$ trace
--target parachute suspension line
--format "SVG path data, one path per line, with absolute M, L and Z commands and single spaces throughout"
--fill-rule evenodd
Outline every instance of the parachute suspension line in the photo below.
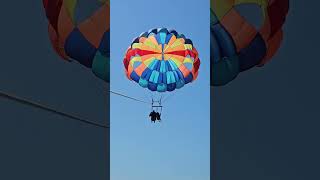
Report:
M 160 116 L 162 112 L 162 106 L 160 106 L 160 111 L 157 112 L 160 112 Z
M 154 107 L 154 102 L 153 95 L 151 101 L 152 101 L 151 104 L 151 111 L 155 110 L 154 109 L 153 105 Z
M 159 108 L 162 108 L 162 103 L 161 105 L 162 97 L 162 93 L 158 92 L 157 91 L 153 92 L 148 91 L 149 95 L 150 93 L 151 99 L 151 111 L 154 111 L 159 112 Z
M 148 102 L 141 100 L 140 100 L 136 98 L 131 97 L 120 93 L 116 92 L 110 90 L 110 93 L 120 96 L 133 100 L 139 102 L 147 104 L 150 104 Z
M 160 101 L 159 105 L 160 103 L 160 116 L 162 112 L 162 107 L 163 109 L 162 104 L 163 94 L 161 94 Z
M 152 99 L 154 98 L 154 96 L 150 91 L 146 90 L 149 94 Z
M 64 112 L 60 111 L 57 110 L 42 104 L 31 101 L 17 96 L 0 91 L 0 97 L 6 98 L 6 99 L 17 102 L 21 104 L 30 106 L 34 108 L 40 109 L 55 114 L 71 119 L 79 122 L 91 125 L 102 128 L 107 129 L 110 127 L 105 125 L 104 125 L 87 120 Z

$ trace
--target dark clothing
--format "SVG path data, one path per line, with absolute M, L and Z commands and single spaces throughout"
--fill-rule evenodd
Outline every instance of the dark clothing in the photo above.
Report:
M 151 116 L 151 121 L 155 122 L 157 118 L 157 113 L 154 111 L 152 111 L 149 115 L 150 118 Z
M 157 112 L 156 111 L 156 116 L 157 120 L 159 120 L 160 122 L 161 118 L 161 114 Z
M 161 121 L 161 114 L 159 112 L 155 112 L 154 109 L 149 115 L 150 118 L 151 116 L 151 121 L 155 123 L 156 120 Z

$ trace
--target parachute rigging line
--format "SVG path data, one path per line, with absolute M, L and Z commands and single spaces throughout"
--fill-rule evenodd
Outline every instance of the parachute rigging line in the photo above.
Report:
M 126 95 L 116 92 L 110 90 L 110 93 L 124 97 L 135 101 L 147 104 L 151 104 L 145 101 L 130 97 Z
M 52 113 L 57 114 L 61 116 L 66 117 L 73 120 L 87 124 L 101 128 L 107 129 L 110 127 L 105 125 L 104 125 L 87 120 L 67 113 L 56 110 L 45 105 L 34 102 L 31 101 L 17 96 L 0 91 L 0 96 L 7 99 L 26 105 L 31 106 L 35 108 L 44 110 Z

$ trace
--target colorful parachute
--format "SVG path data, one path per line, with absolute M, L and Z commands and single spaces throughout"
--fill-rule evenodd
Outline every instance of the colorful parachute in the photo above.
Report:
M 94 12 L 79 21 L 81 13 L 79 15 L 78 9 L 79 3 L 84 1 L 72 0 L 43 0 L 44 6 L 49 23 L 49 36 L 53 47 L 57 53 L 64 59 L 69 61 L 74 60 L 89 68 L 91 68 L 94 74 L 105 81 L 109 82 L 110 48 L 110 33 L 109 29 L 110 15 L 109 0 L 93 0 L 88 2 L 91 4 L 97 6 Z M 89 5 L 84 7 L 88 9 Z
M 169 30 L 165 28 L 160 28 L 158 29 L 153 29 L 147 32 L 143 33 L 133 41 L 127 51 L 123 62 L 124 64 L 126 74 L 129 79 L 134 81 L 144 88 L 147 88 L 152 91 L 164 92 L 178 89 L 193 81 L 197 78 L 200 65 L 200 61 L 197 50 L 195 49 L 191 40 L 186 38 L 183 34 L 179 34 L 174 30 Z
M 283 35 L 282 29 L 289 7 L 289 0 L 211 0 L 211 20 L 210 24 L 211 32 L 211 85 L 215 86 L 224 85 L 233 80 L 238 74 L 238 73 L 249 69 L 255 66 L 261 66 L 268 62 L 278 49 L 281 43 Z M 252 24 L 248 23 L 244 17 L 242 17 L 235 7 L 244 4 L 256 4 L 260 6 L 263 12 L 264 18 L 264 22 L 260 30 L 257 30 Z

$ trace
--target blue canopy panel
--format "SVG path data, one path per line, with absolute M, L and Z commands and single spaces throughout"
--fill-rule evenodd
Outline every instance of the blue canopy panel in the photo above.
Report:
M 102 79 L 107 82 L 110 82 L 110 75 L 109 77 L 110 71 L 110 60 L 109 56 L 105 56 L 100 53 L 100 51 L 98 51 L 95 56 L 92 65 L 92 72 L 98 77 Z
M 225 30 L 223 26 L 218 23 L 218 21 L 214 21 L 217 23 L 211 27 L 210 42 L 211 40 L 210 47 L 211 51 L 210 52 L 210 61 L 211 61 L 210 65 L 212 70 L 210 72 L 210 79 L 211 83 L 215 86 L 225 85 L 232 80 L 238 75 L 239 71 L 239 62 L 238 55 L 236 51 L 236 47 L 232 38 L 230 34 Z
M 107 82 L 110 82 L 110 39 L 110 31 L 106 31 L 108 32 L 105 32 L 100 43 L 98 50 L 93 60 L 92 67 L 92 72 L 98 77 L 102 79 Z
M 105 57 L 110 57 L 110 31 L 106 31 L 108 32 L 105 32 L 103 36 L 98 49 L 102 55 L 107 56 Z
M 69 35 L 66 41 L 64 46 L 66 54 L 71 58 L 77 61 L 83 65 L 90 68 L 92 67 L 93 60 L 96 54 L 97 50 L 83 35 L 79 30 L 78 28 L 75 28 Z
M 247 47 L 240 50 L 239 55 L 240 70 L 241 72 L 249 69 L 257 65 L 262 61 L 265 56 L 267 52 L 267 48 L 265 42 L 262 37 L 258 32 L 257 35 L 255 37 Z

